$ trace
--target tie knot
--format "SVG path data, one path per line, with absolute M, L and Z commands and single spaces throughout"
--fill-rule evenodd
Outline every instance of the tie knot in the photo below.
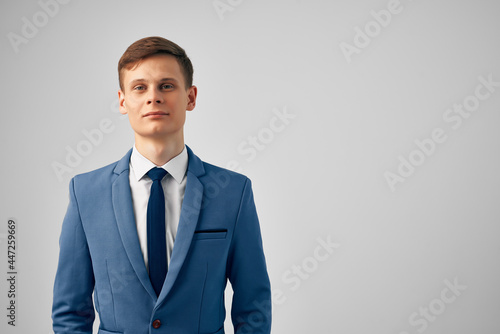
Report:
M 166 169 L 155 167 L 153 168 L 147 172 L 147 175 L 154 181 L 162 180 L 163 178 L 167 173 Z

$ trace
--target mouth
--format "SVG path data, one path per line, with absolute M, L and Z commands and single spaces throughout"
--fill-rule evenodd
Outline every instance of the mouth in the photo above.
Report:
M 169 114 L 169 113 L 161 111 L 154 111 L 146 113 L 143 117 L 147 117 L 156 118 L 164 116 L 168 116 Z

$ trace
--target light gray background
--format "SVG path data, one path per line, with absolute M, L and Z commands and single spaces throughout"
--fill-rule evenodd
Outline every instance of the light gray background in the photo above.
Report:
M 16 328 L 6 325 L 6 279 L 0 281 L 1 333 L 51 333 L 52 288 L 57 262 L 59 233 L 68 202 L 68 182 L 72 176 L 119 160 L 133 144 L 133 134 L 127 120 L 117 112 L 117 61 L 128 45 L 140 38 L 158 34 L 184 46 L 195 67 L 194 83 L 199 87 L 198 107 L 187 115 L 186 142 L 202 159 L 224 167 L 235 164 L 253 183 L 274 297 L 273 333 L 498 333 L 500 304 L 500 234 L 500 159 L 500 87 L 496 87 L 456 129 L 442 118 L 453 105 L 471 102 L 481 76 L 500 83 L 500 4 L 496 1 L 460 1 L 400 0 L 399 13 L 391 15 L 391 21 L 378 31 L 372 11 L 387 10 L 390 1 L 193 0 L 189 1 L 67 1 L 49 16 L 37 1 L 4 1 L 0 4 L 1 138 L 2 148 L 0 213 L 1 266 L 5 278 L 7 258 L 5 236 L 8 217 L 18 220 L 18 315 Z M 75 167 L 58 178 L 52 166 L 56 162 L 66 165 L 67 147 L 75 150 L 87 140 L 83 132 L 98 128 L 103 119 L 110 119 L 113 128 Z M 371 42 L 348 60 L 341 50 L 341 43 L 355 45 L 356 29 L 366 27 L 373 29 Z M 384 173 L 396 173 L 401 160 L 411 156 L 421 164 L 391 190 Z M 428 138 L 439 127 L 447 138 L 422 160 L 415 141 Z M 17 49 L 9 40 L 12 33 L 22 37 L 25 20 L 41 25 Z M 253 159 L 237 147 L 250 147 L 248 136 L 260 136 L 266 142 Z M 294 115 L 276 131 L 268 130 L 277 111 Z M 328 238 L 339 245 L 331 254 L 317 247 Z M 448 290 L 446 281 L 461 286 L 457 291 Z M 222 14 L 214 7 L 217 3 L 227 5 Z M 419 314 L 430 308 L 428 319 Z

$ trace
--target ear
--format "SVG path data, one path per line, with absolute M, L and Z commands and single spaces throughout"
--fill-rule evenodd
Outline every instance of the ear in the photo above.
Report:
M 197 87 L 193 85 L 188 90 L 188 101 L 187 105 L 186 110 L 191 111 L 195 108 L 196 104 L 197 91 Z
M 125 95 L 121 89 L 118 91 L 119 103 L 119 109 L 120 113 L 124 115 L 127 114 L 127 110 L 125 106 Z

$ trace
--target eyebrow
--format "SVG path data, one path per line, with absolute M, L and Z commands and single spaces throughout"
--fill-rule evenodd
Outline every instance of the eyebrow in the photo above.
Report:
M 147 80 L 142 78 L 138 78 L 133 80 L 128 84 L 133 85 L 137 83 L 143 82 L 147 82 Z M 178 80 L 174 78 L 170 78 L 166 77 L 168 78 L 163 78 L 159 80 L 160 82 L 173 81 L 177 83 L 178 81 Z

